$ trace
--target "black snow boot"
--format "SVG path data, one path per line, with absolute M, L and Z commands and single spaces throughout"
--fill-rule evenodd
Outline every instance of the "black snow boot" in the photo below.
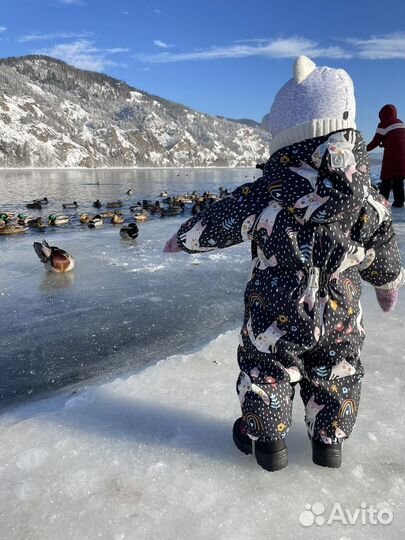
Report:
M 319 441 L 312 440 L 312 459 L 314 463 L 320 466 L 334 468 L 339 468 L 342 463 L 342 443 L 334 444 L 325 444 Z
M 284 468 L 288 465 L 288 451 L 284 440 L 279 440 L 267 442 L 263 442 L 259 439 L 255 442 L 247 435 L 246 430 L 245 423 L 242 418 L 238 418 L 235 422 L 233 428 L 233 439 L 235 444 L 240 451 L 246 454 L 253 454 L 255 457 L 258 464 L 264 469 L 271 472 L 280 470 Z

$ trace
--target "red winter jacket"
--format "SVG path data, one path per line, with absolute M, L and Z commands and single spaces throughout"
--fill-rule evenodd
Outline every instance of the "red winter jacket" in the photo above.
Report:
M 367 145 L 367 151 L 372 150 L 378 146 L 382 146 L 384 150 L 381 172 L 380 176 L 382 180 L 386 180 L 400 178 L 405 178 L 405 125 L 401 120 L 397 118 L 397 111 L 394 105 L 389 104 L 384 106 L 379 112 L 380 123 L 379 123 L 374 137 L 371 142 Z

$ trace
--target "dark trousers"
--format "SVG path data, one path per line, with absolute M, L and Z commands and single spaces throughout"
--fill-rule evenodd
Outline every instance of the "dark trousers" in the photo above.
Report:
M 394 206 L 399 207 L 404 206 L 404 178 L 397 178 L 393 179 L 388 179 L 382 180 L 379 191 L 382 196 L 388 201 L 391 189 L 393 190 L 394 200 Z

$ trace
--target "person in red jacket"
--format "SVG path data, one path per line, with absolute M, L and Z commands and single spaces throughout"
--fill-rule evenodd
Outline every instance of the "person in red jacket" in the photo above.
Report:
M 380 188 L 380 193 L 388 200 L 391 189 L 393 190 L 394 200 L 392 207 L 404 207 L 404 201 L 405 158 L 405 125 L 397 116 L 397 111 L 395 106 L 391 104 L 386 104 L 379 112 L 380 123 L 379 123 L 374 137 L 367 146 L 367 151 L 370 151 L 379 146 L 384 148 L 383 158 L 380 178 L 382 180 Z

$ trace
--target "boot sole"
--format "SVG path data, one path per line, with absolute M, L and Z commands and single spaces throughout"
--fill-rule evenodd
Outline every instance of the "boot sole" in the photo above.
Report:
M 288 449 L 284 448 L 275 452 L 267 453 L 261 452 L 259 448 L 255 448 L 255 457 L 258 464 L 260 466 L 267 471 L 272 472 L 280 470 L 284 468 L 288 465 Z M 233 430 L 233 440 L 237 448 L 244 454 L 249 455 L 253 453 L 253 446 L 252 441 L 248 443 L 240 440 Z
M 313 442 L 312 453 L 312 459 L 314 464 L 324 467 L 335 468 L 340 468 L 342 461 L 342 451 L 341 447 L 337 448 L 329 447 L 324 447 L 316 446 Z

